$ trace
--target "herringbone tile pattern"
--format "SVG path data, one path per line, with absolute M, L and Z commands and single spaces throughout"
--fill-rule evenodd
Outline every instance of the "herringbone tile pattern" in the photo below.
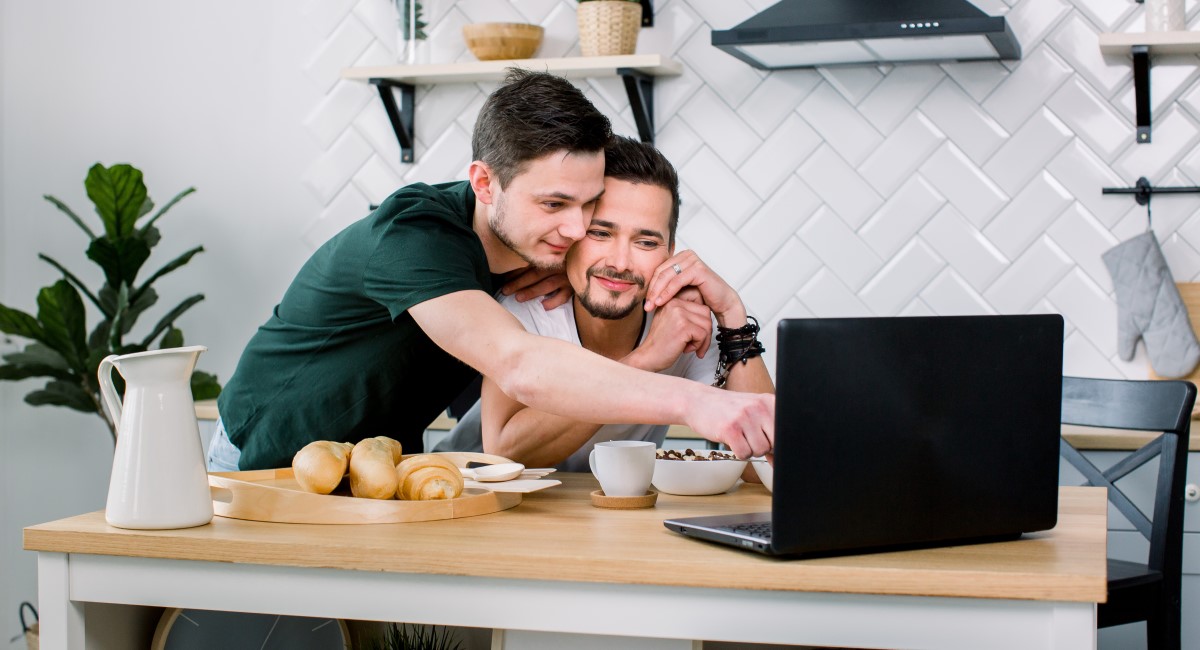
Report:
M 638 51 L 668 54 L 683 64 L 683 75 L 658 81 L 655 102 L 658 144 L 680 170 L 684 197 L 679 243 L 696 250 L 741 291 L 751 311 L 772 326 L 782 317 L 1059 312 L 1068 320 L 1066 372 L 1098 376 L 1146 376 L 1145 358 L 1123 363 L 1115 354 L 1115 306 L 1110 278 L 1099 257 L 1104 250 L 1146 228 L 1146 213 L 1128 197 L 1100 196 L 1102 186 L 1127 185 L 1143 174 L 1157 184 L 1200 185 L 1200 61 L 1194 56 L 1157 56 L 1152 72 L 1154 143 L 1133 144 L 1133 77 L 1126 57 L 1102 57 L 1096 43 L 1097 32 L 1143 30 L 1142 6 L 1125 0 L 975 0 L 988 13 L 1007 15 L 1025 51 L 1022 61 L 839 67 L 766 73 L 750 68 L 710 46 L 710 30 L 729 27 L 769 4 L 770 0 L 662 0 L 656 2 L 656 27 L 641 32 Z M 315 247 L 403 183 L 461 179 L 469 162 L 470 129 L 491 84 L 441 85 L 417 89 L 416 164 L 400 164 L 398 148 L 372 89 L 336 78 L 342 66 L 392 63 L 396 16 L 389 0 L 314 0 L 306 10 L 315 30 L 324 36 L 304 70 L 323 97 L 312 109 L 305 126 L 324 151 L 302 180 L 322 209 L 306 238 Z M 431 61 L 473 60 L 460 35 L 461 24 L 491 21 L 535 22 L 548 30 L 540 56 L 576 56 L 575 0 L 425 0 L 430 38 L 424 45 Z M 1157 198 L 1153 222 L 1177 281 L 1200 278 L 1200 195 Z M 617 79 L 591 79 L 577 83 L 623 134 L 637 133 L 623 90 Z

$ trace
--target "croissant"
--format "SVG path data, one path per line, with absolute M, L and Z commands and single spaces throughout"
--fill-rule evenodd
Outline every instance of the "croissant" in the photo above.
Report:
M 337 487 L 346 473 L 352 444 L 321 440 L 310 443 L 295 454 L 292 463 L 295 478 L 303 490 L 320 494 L 329 494 Z
M 418 500 L 452 499 L 458 497 L 463 492 L 464 482 L 460 470 L 444 458 L 434 454 L 417 454 L 403 461 L 396 468 L 397 484 L 396 495 L 399 499 Z
M 349 469 L 351 493 L 356 497 L 380 499 L 393 499 L 397 489 L 396 462 L 400 456 L 400 443 L 392 439 L 380 436 L 375 438 L 367 438 L 357 443 L 350 452 Z

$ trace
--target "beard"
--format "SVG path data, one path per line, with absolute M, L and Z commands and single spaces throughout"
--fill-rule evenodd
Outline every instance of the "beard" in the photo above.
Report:
M 577 294 L 580 304 L 588 313 L 594 317 L 606 320 L 620 320 L 630 315 L 642 303 L 642 292 L 634 295 L 627 306 L 616 303 L 601 302 L 598 297 L 593 295 L 590 278 L 594 276 L 603 277 L 626 282 L 635 282 L 641 290 L 645 290 L 645 279 L 630 271 L 622 272 L 609 271 L 593 267 L 589 269 L 586 274 L 588 281 L 585 289 L 581 294 Z M 615 299 L 619 293 L 600 290 L 596 293 L 611 293 L 610 297 Z
M 564 260 L 560 259 L 542 260 L 535 258 L 530 252 L 521 249 L 507 230 L 507 213 L 505 196 L 502 192 L 496 199 L 493 212 L 489 217 L 488 226 L 494 236 L 508 248 L 533 268 L 546 271 L 559 272 L 563 270 Z

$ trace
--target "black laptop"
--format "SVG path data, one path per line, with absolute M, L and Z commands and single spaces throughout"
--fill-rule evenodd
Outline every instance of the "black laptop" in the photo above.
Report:
M 666 527 L 681 534 L 774 555 L 820 556 L 1013 539 L 1024 533 L 1052 528 L 1056 524 L 1064 320 L 1058 315 L 787 319 L 778 328 L 774 479 L 771 511 L 741 515 L 681 518 L 664 521 Z

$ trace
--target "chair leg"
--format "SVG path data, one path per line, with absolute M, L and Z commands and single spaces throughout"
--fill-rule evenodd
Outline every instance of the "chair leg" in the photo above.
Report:
M 1154 613 L 1149 616 L 1146 622 L 1147 640 L 1147 650 L 1181 650 L 1181 627 L 1179 605 L 1177 601 L 1173 606 L 1161 607 L 1156 607 Z

